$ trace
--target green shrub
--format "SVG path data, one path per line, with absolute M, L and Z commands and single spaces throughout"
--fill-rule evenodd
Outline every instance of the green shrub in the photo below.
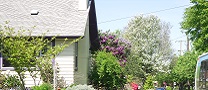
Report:
M 0 89 L 2 89 L 4 85 L 4 82 L 6 79 L 5 75 L 1 74 L 1 70 L 0 73 Z
M 166 90 L 172 90 L 172 89 L 169 85 L 168 87 L 167 85 Z
M 111 53 L 103 51 L 99 51 L 98 53 L 97 51 L 97 54 L 95 58 L 95 63 L 91 74 L 91 78 L 90 78 L 92 82 L 91 82 L 96 88 L 101 87 L 103 87 L 107 89 L 107 90 L 123 88 L 124 84 L 126 83 L 126 79 L 124 78 L 123 71 L 123 67 L 121 67 L 116 57 L 111 54 Z
M 149 77 L 148 75 L 144 85 L 144 90 L 146 90 L 154 88 L 153 83 L 153 76 L 149 75 Z
M 96 90 L 90 85 L 74 85 L 71 87 L 66 88 L 66 90 Z
M 7 89 L 19 87 L 21 84 L 20 80 L 19 80 L 18 76 L 14 75 L 11 75 L 7 74 L 5 80 L 3 82 L 4 85 L 3 88 Z
M 53 89 L 52 85 L 47 83 L 43 83 L 42 85 L 38 86 L 34 86 L 30 89 L 35 90 L 52 90 Z

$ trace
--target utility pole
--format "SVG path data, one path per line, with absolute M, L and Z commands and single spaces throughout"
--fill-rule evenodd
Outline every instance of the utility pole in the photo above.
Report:
M 183 52 L 182 47 L 182 43 L 187 41 L 183 40 L 179 40 L 175 42 L 179 42 L 180 44 L 180 50 L 177 50 L 181 53 L 179 54 L 182 55 L 182 50 Z
M 189 51 L 190 47 L 189 48 L 190 44 L 189 39 L 187 35 L 187 51 Z

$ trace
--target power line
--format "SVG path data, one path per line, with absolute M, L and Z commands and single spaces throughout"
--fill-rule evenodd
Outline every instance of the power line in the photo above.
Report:
M 191 4 L 186 4 L 188 5 L 184 5 L 170 8 L 156 11 L 151 12 L 143 14 L 143 15 L 147 15 L 148 14 L 161 12 L 175 9 L 188 6 L 193 5 Z M 115 21 L 126 19 L 131 18 L 136 16 L 134 15 L 135 16 L 130 16 L 116 19 L 109 20 L 100 22 L 97 24 L 101 24 Z

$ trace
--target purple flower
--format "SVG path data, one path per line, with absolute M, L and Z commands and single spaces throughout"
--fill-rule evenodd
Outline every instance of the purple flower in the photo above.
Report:
M 127 61 L 126 59 L 122 60 L 120 58 L 119 62 L 120 66 L 125 66 L 125 65 Z
M 110 46 L 106 46 L 106 48 L 105 46 L 106 50 L 110 50 Z
M 113 52 L 113 55 L 117 55 L 118 54 L 117 50 L 116 52 Z
M 104 39 L 105 40 L 109 39 L 105 36 Z
M 127 62 L 127 58 L 126 58 L 128 54 L 128 50 L 130 50 L 131 44 L 131 43 L 127 41 L 129 40 L 124 40 L 126 39 L 116 37 L 114 34 L 110 34 L 109 32 L 104 32 L 106 33 L 101 33 L 100 38 L 101 51 L 102 50 L 106 50 L 107 52 L 111 52 L 114 56 L 118 58 L 118 62 L 119 62 L 121 66 L 125 66 L 126 62 Z
M 124 47 L 122 46 L 120 46 L 116 48 L 117 51 L 122 52 L 124 49 Z
M 112 47 L 108 50 L 113 51 L 115 51 L 115 49 L 116 48 Z
M 125 66 L 125 62 L 124 64 L 123 60 L 119 60 L 120 67 L 121 65 L 122 67 Z
M 119 54 L 122 55 L 125 53 L 122 51 L 120 51 Z
M 114 39 L 115 36 L 113 35 L 109 35 L 108 38 L 110 39 Z
M 100 42 L 105 43 L 107 41 L 104 39 Z
M 118 44 L 118 41 L 120 40 L 116 39 L 117 40 L 113 41 L 114 44 Z
M 122 61 L 125 63 L 128 61 L 125 59 Z

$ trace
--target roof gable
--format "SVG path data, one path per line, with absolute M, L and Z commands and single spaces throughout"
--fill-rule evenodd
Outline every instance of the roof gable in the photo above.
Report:
M 43 34 L 41 33 L 46 33 L 46 36 L 58 36 L 56 35 L 63 36 L 83 36 L 84 34 L 85 29 L 87 21 L 89 10 L 85 10 L 79 11 L 78 8 L 79 0 L 0 0 L 0 24 L 5 24 L 4 21 L 10 21 L 9 25 L 16 28 L 23 27 L 27 29 L 33 30 L 33 31 L 32 35 L 37 36 Z M 31 10 L 37 10 L 39 11 L 38 15 L 31 15 Z M 35 26 L 34 30 L 32 27 L 34 27 Z

